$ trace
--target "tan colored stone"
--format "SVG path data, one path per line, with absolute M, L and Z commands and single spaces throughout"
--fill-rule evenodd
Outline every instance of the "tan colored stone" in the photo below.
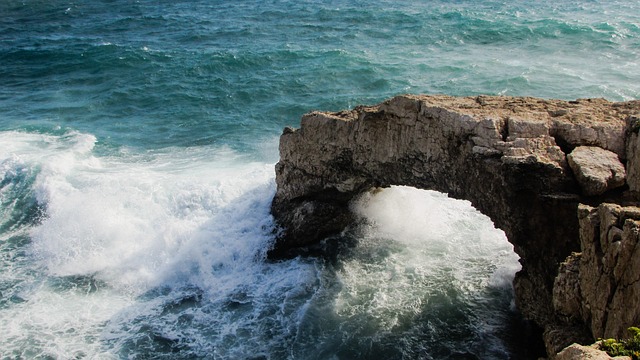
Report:
M 555 282 L 553 292 L 554 307 L 558 312 L 572 321 L 578 320 L 589 325 L 593 338 L 623 338 L 629 335 L 627 329 L 640 323 L 640 220 L 635 219 L 640 208 L 636 207 L 624 207 L 614 204 L 605 203 L 596 208 L 580 204 L 579 211 L 581 247 L 580 262 L 576 270 L 576 255 L 569 256 L 561 267 Z
M 272 205 L 272 214 L 283 229 L 270 256 L 286 255 L 289 250 L 310 245 L 342 230 L 355 220 L 349 209 L 350 200 L 370 188 L 403 185 L 445 192 L 452 197 L 468 200 L 503 230 L 521 258 L 522 269 L 514 279 L 516 304 L 525 317 L 543 327 L 550 340 L 548 349 L 556 350 L 570 344 L 586 326 L 592 335 L 615 333 L 639 319 L 634 311 L 619 311 L 628 306 L 640 309 L 631 299 L 640 299 L 638 273 L 637 219 L 626 215 L 639 213 L 629 208 L 577 206 L 581 202 L 595 202 L 594 198 L 587 199 L 576 182 L 563 151 L 586 146 L 604 149 L 608 172 L 605 191 L 619 185 L 621 170 L 610 154 L 627 162 L 627 166 L 636 169 L 628 181 L 637 182 L 640 178 L 637 133 L 624 121 L 632 114 L 640 113 L 640 101 L 614 103 L 601 99 L 583 99 L 572 101 L 490 96 L 467 97 L 403 95 L 374 106 L 363 106 L 337 113 L 315 112 L 303 116 L 300 130 L 286 129 L 280 140 L 280 160 L 276 167 L 277 190 Z M 566 264 L 557 280 L 557 297 L 553 285 L 559 266 L 572 252 L 581 252 L 581 256 Z M 609 191 L 606 195 L 613 201 L 622 201 L 618 193 Z M 589 166 L 581 166 L 576 173 L 587 174 Z M 557 335 L 563 329 L 572 329 L 562 336 Z M 640 187 L 629 183 L 632 190 Z M 579 268 L 576 282 L 575 265 Z
M 511 116 L 508 119 L 508 139 L 525 138 L 533 138 L 547 136 L 549 135 L 550 126 L 548 122 L 543 120 L 524 119 Z
M 585 346 L 577 344 L 572 344 L 563 350 L 555 356 L 554 360 L 613 360 L 611 359 L 620 360 L 631 360 L 631 358 L 626 356 L 613 357 L 609 356 L 606 352 L 599 350 L 592 346 Z
M 625 185 L 626 175 L 624 166 L 620 161 L 615 153 L 598 147 L 588 146 L 578 146 L 567 157 L 568 162 L 575 175 L 577 180 L 585 194 L 589 196 L 600 195 L 608 191 Z
M 568 321 L 572 321 L 576 319 L 582 320 L 582 295 L 580 289 L 580 274 L 579 270 L 582 253 L 573 253 L 560 265 L 559 272 L 554 282 L 553 293 L 553 302 L 554 308 L 559 315 L 565 317 Z

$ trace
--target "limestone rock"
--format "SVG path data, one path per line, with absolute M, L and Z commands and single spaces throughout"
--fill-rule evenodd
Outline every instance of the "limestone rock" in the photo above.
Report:
M 576 177 L 584 193 L 589 196 L 601 195 L 607 191 L 625 185 L 626 175 L 624 166 L 620 161 L 615 153 L 598 147 L 588 146 L 578 146 L 567 157 L 568 162 Z
M 592 346 L 585 346 L 577 344 L 572 344 L 563 350 L 555 356 L 555 360 L 609 360 L 613 359 L 618 360 L 631 360 L 631 358 L 626 356 L 611 357 L 607 353 L 596 348 Z
M 579 269 L 582 253 L 572 253 L 564 262 L 560 264 L 558 275 L 554 281 L 553 294 L 553 302 L 554 308 L 559 315 L 564 317 L 569 321 L 582 318 L 582 299 L 580 289 L 580 277 Z
M 286 129 L 280 139 L 280 160 L 276 167 L 276 191 L 271 211 L 282 230 L 271 253 L 276 257 L 298 247 L 307 247 L 341 231 L 353 221 L 349 208 L 349 201 L 370 188 L 403 185 L 444 192 L 455 198 L 468 200 L 504 231 L 521 259 L 522 269 L 514 279 L 516 304 L 526 318 L 533 320 L 549 334 L 565 329 L 579 329 L 586 325 L 596 334 L 615 333 L 625 324 L 637 320 L 634 313 L 609 312 L 610 307 L 638 306 L 629 299 L 640 299 L 637 283 L 636 254 L 637 222 L 624 207 L 611 217 L 583 207 L 578 217 L 578 204 L 587 200 L 573 173 L 587 174 L 594 165 L 580 160 L 581 147 L 598 147 L 609 172 L 605 190 L 620 185 L 619 159 L 627 162 L 630 189 L 640 189 L 640 145 L 635 122 L 626 119 L 640 112 L 640 101 L 613 103 L 603 99 L 553 100 L 522 97 L 467 97 L 402 95 L 373 106 L 361 106 L 349 111 L 333 112 L 314 112 L 303 116 L 300 130 Z M 578 258 L 567 262 L 556 284 L 563 289 L 554 290 L 558 267 L 573 252 L 583 252 Z M 565 155 L 573 150 L 581 168 L 572 172 Z M 563 348 L 574 335 L 555 338 L 549 349 Z M 620 194 L 609 191 L 608 195 L 615 202 Z M 576 302 L 571 294 L 580 296 Z
M 584 327 L 578 324 L 562 324 L 556 323 L 546 327 L 543 335 L 543 339 L 547 353 L 551 355 L 559 353 L 569 345 L 567 344 L 589 344 L 593 343 L 593 338 L 588 333 Z
M 605 203 L 596 208 L 585 205 L 579 206 L 580 235 L 582 254 L 570 256 L 561 268 L 554 285 L 554 307 L 560 313 L 574 321 L 578 320 L 589 325 L 593 338 L 623 338 L 628 335 L 627 328 L 640 323 L 640 208 L 632 206 L 625 207 L 618 205 Z
M 627 119 L 627 126 L 626 130 L 627 136 L 627 147 L 626 151 L 627 161 L 627 180 L 630 190 L 640 194 L 640 134 L 639 136 L 640 128 L 640 115 L 637 116 L 629 116 Z
M 549 122 L 545 121 L 525 119 L 510 116 L 508 119 L 508 139 L 527 138 L 533 138 L 545 136 L 549 135 L 550 126 Z

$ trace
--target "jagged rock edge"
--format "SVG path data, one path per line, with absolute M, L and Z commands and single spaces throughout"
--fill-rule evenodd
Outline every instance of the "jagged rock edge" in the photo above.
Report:
M 582 124 L 578 123 L 577 125 L 573 123 L 561 120 L 572 112 L 569 110 L 549 110 L 545 112 L 549 117 L 543 121 L 547 124 L 542 126 L 546 129 L 546 134 L 542 134 L 543 138 L 545 136 L 553 139 L 553 145 L 559 149 L 563 159 L 566 163 L 566 150 L 582 145 L 600 145 L 605 148 L 610 147 L 610 150 L 615 150 L 620 159 L 629 158 L 627 162 L 629 164 L 633 164 L 634 156 L 636 161 L 637 159 L 636 153 L 630 150 L 630 145 L 622 141 L 622 145 L 620 145 L 620 141 L 616 137 L 606 133 L 607 127 L 612 125 L 612 121 L 611 116 L 606 115 L 602 116 L 607 120 L 603 122 L 597 122 L 597 121 L 590 123 L 592 127 L 586 127 Z M 552 284 L 557 272 L 557 266 L 550 272 L 551 274 L 541 274 L 543 275 L 541 279 L 548 279 L 546 280 L 535 280 L 536 276 L 541 275 L 535 273 L 542 270 L 533 266 L 523 267 L 523 271 L 519 274 L 520 278 L 516 277 L 516 294 L 518 297 L 518 292 L 523 293 L 529 292 L 541 285 L 543 285 L 544 291 L 548 293 L 548 295 L 542 296 L 544 302 L 548 303 L 545 305 L 536 307 L 528 308 L 531 305 L 521 301 L 527 298 L 521 299 L 519 306 L 525 315 L 531 318 L 541 325 L 546 329 L 545 333 L 549 334 L 554 333 L 553 329 L 562 329 L 566 331 L 567 327 L 572 325 L 567 323 L 560 318 L 562 317 L 554 313 L 553 309 L 551 292 L 553 288 L 553 285 L 549 286 L 549 280 Z M 371 114 L 374 108 L 378 110 L 376 115 L 379 116 L 378 120 L 390 116 L 394 117 L 394 122 L 402 122 L 404 117 L 390 111 L 391 107 L 397 105 L 393 103 L 412 102 L 416 106 L 410 117 L 415 119 L 414 123 L 418 123 L 418 119 L 427 112 L 426 107 L 426 101 L 433 98 L 425 96 L 419 97 L 410 96 L 400 96 L 382 103 L 376 106 L 368 107 L 359 107 L 353 110 L 339 113 L 326 113 L 316 112 L 304 117 L 302 123 L 302 128 L 305 128 L 305 122 L 310 122 L 310 115 L 313 114 L 320 117 L 324 116 L 324 119 L 331 119 L 344 122 L 364 122 L 368 112 Z M 564 102 L 557 100 L 547 100 L 531 98 L 518 98 L 496 97 L 482 97 L 482 101 L 478 101 L 479 97 L 476 97 L 473 101 L 484 107 L 487 102 L 502 102 L 503 106 L 506 104 L 505 108 L 511 107 L 511 113 L 518 113 L 515 108 L 508 104 L 509 101 L 527 106 L 536 102 L 546 102 L 558 104 L 565 107 L 567 104 L 580 105 L 586 105 L 587 109 L 592 102 L 601 107 L 610 107 L 611 112 L 615 112 L 614 107 L 620 109 L 620 108 L 631 109 L 631 111 L 639 112 L 640 107 L 638 102 L 616 103 L 609 103 L 600 99 L 580 101 L 580 100 L 573 102 Z M 533 156 L 517 157 L 509 160 L 514 162 L 510 165 L 514 166 L 513 171 L 517 171 L 518 166 L 523 166 L 529 170 L 536 170 L 535 165 L 541 162 L 546 162 L 539 160 L 547 154 L 545 154 L 541 157 Z M 500 120 L 497 124 L 494 118 L 492 122 L 497 133 L 498 141 L 503 141 L 508 138 L 511 131 L 509 124 L 511 118 L 499 116 Z M 284 223 L 285 232 L 287 227 L 286 224 L 288 220 L 287 217 L 287 212 L 296 211 L 284 206 L 278 206 L 278 201 L 282 201 L 282 195 L 277 193 L 272 208 L 275 216 L 281 224 Z M 624 131 L 629 136 L 634 134 L 632 126 L 632 121 L 629 120 L 630 115 L 625 119 L 621 119 L 622 116 L 618 116 L 617 120 L 613 118 L 613 127 L 617 126 L 619 131 Z M 576 187 L 574 190 L 575 193 L 568 197 L 575 196 L 575 208 L 572 215 L 571 215 L 577 224 L 577 208 L 578 200 L 593 203 L 598 202 L 602 199 L 585 199 L 583 195 L 580 194 Z M 553 257 L 552 261 L 557 261 L 557 265 L 567 256 L 580 249 L 576 245 L 574 240 L 574 244 L 561 251 Z M 455 115 L 460 115 L 460 112 L 457 113 L 448 108 L 436 105 L 430 106 L 429 109 L 431 109 L 441 117 L 448 115 L 450 117 L 455 117 Z M 282 140 L 286 135 L 297 134 L 304 137 L 304 131 L 290 131 L 285 130 L 281 139 L 281 154 L 280 171 L 284 167 L 287 160 L 287 155 L 283 156 L 283 145 Z M 538 193 L 538 197 L 533 197 L 539 201 L 543 201 L 547 198 L 556 201 L 562 202 L 563 195 L 550 193 Z M 470 135 L 476 132 L 475 130 L 481 125 L 482 121 L 476 121 L 475 125 L 471 131 L 467 131 L 467 137 L 460 142 L 460 146 L 464 145 L 464 143 L 474 142 Z M 496 160 L 496 154 L 491 154 L 472 152 L 471 154 L 480 158 Z M 469 98 L 434 97 L 436 98 L 436 103 L 439 101 L 457 101 L 464 102 L 464 99 L 469 100 Z M 389 185 L 395 181 L 376 181 L 375 176 L 368 186 L 381 185 Z M 570 169 L 569 171 L 563 171 L 565 177 L 572 177 L 569 181 L 575 183 L 575 176 Z M 550 354 L 557 352 L 559 344 L 553 344 L 547 347 Z M 562 132 L 568 128 L 573 130 L 578 129 L 578 134 L 573 138 L 569 138 L 568 135 L 571 135 L 571 132 Z M 322 178 L 321 181 L 325 183 L 323 188 L 331 188 L 331 179 Z M 335 228 L 339 228 L 347 223 L 351 220 L 347 216 L 342 223 L 338 222 L 338 226 Z M 509 239 L 516 247 L 517 252 L 518 250 L 518 244 L 513 241 L 512 236 L 509 236 L 509 231 L 507 231 Z M 554 156 L 559 160 L 559 154 L 556 149 L 554 154 L 550 154 L 552 161 Z M 302 245 L 313 243 L 313 240 L 305 239 Z M 525 251 L 521 248 L 519 252 L 521 256 L 528 256 Z M 566 143 L 562 146 L 558 146 L 558 139 L 560 139 Z M 565 346 L 568 345 L 571 335 L 564 340 Z M 278 183 L 278 192 L 281 188 L 281 186 L 285 188 L 286 184 Z M 285 243 L 285 247 L 296 246 L 296 244 L 289 243 Z M 420 184 L 404 184 L 407 185 L 420 187 Z M 333 129 L 329 129 L 327 135 L 332 135 Z M 357 144 L 357 136 L 351 136 Z M 545 242 L 548 246 L 548 242 L 542 241 L 541 243 L 544 248 Z M 390 123 L 392 122 L 388 121 L 387 131 L 389 131 Z M 563 168 L 563 164 L 560 162 L 558 168 Z M 576 334 L 580 333 L 580 329 L 576 329 Z M 580 327 L 580 324 L 573 324 L 573 326 Z M 540 168 L 536 171 L 547 171 Z M 307 174 L 304 176 L 315 176 L 312 174 Z M 334 182 L 334 188 L 338 190 L 338 188 Z M 319 144 L 321 142 L 322 136 L 320 140 L 316 139 Z M 401 139 L 401 134 L 395 134 Z M 336 207 L 344 206 L 344 200 L 341 205 Z M 404 159 L 399 158 L 395 160 L 400 161 Z M 520 288 L 518 285 L 518 278 L 520 281 Z M 309 199 L 313 199 L 312 195 L 307 198 Z M 546 164 L 550 165 L 554 168 L 554 164 Z M 627 127 L 623 126 L 626 121 Z M 565 170 L 569 167 L 568 166 L 564 166 Z M 351 160 L 353 163 L 353 152 Z M 536 145 L 535 140 L 532 145 Z M 478 205 L 477 200 L 474 205 Z M 553 279 L 548 278 L 553 275 Z M 619 198 L 620 194 L 615 195 Z M 499 122 L 499 128 L 494 125 L 498 125 Z M 456 130 L 465 130 L 460 128 Z M 526 144 L 526 141 L 520 141 Z M 577 225 L 575 228 L 577 234 Z M 361 126 L 365 127 L 366 123 Z M 285 199 L 284 204 L 288 201 Z M 532 150 L 536 151 L 536 147 Z M 297 149 L 303 151 L 305 149 Z M 504 153 L 502 157 L 504 161 Z M 566 178 L 562 181 L 567 181 Z M 458 193 L 459 197 L 462 194 Z M 496 222 L 493 216 L 492 219 Z M 524 263 L 527 263 L 526 258 Z M 576 337 L 583 337 L 581 335 Z M 357 114 L 359 116 L 353 116 Z M 516 123 L 514 119 L 514 125 Z M 563 189 L 565 192 L 567 189 Z M 545 141 L 544 139 L 540 141 Z M 381 184 L 376 184 L 378 182 Z M 319 224 L 314 224 L 315 226 Z

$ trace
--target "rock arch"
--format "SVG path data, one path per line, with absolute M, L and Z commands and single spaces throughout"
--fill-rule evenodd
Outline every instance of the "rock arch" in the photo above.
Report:
M 277 192 L 272 204 L 272 213 L 283 229 L 271 254 L 278 257 L 293 248 L 308 246 L 327 236 L 341 231 L 354 220 L 348 206 L 353 197 L 372 188 L 402 185 L 444 192 L 455 198 L 468 200 L 504 231 L 520 257 L 523 267 L 514 280 L 517 304 L 523 315 L 545 328 L 548 334 L 567 327 L 579 328 L 586 322 L 560 316 L 553 305 L 553 289 L 559 266 L 571 253 L 580 251 L 578 207 L 581 203 L 595 205 L 605 201 L 620 203 L 633 200 L 640 189 L 640 177 L 637 170 L 627 170 L 629 176 L 625 178 L 623 162 L 633 167 L 639 162 L 636 113 L 640 113 L 640 102 L 612 103 L 602 99 L 567 101 L 530 98 L 480 96 L 476 97 L 416 96 L 405 95 L 393 98 L 378 105 L 333 113 L 313 112 L 302 117 L 300 129 L 285 128 L 280 140 L 280 160 L 276 167 Z M 567 155 L 586 146 L 609 160 L 603 160 L 592 154 L 567 162 Z

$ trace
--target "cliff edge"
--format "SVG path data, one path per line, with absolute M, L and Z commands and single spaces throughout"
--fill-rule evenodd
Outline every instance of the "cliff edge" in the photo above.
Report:
M 279 257 L 295 248 L 306 247 L 341 231 L 355 220 L 349 209 L 349 202 L 360 193 L 379 187 L 402 185 L 444 192 L 455 198 L 468 200 L 504 231 L 521 259 L 522 269 L 514 279 L 516 304 L 524 316 L 544 328 L 547 353 L 554 354 L 574 342 L 586 343 L 598 337 L 624 337 L 626 327 L 640 324 L 640 249 L 638 245 L 640 226 L 640 136 L 640 101 L 614 103 L 601 99 L 566 101 L 519 97 L 464 97 L 403 95 L 374 106 L 364 106 L 340 113 L 314 112 L 303 116 L 300 129 L 285 128 L 280 140 L 280 160 L 276 166 L 277 190 L 271 210 L 282 230 L 271 254 Z

